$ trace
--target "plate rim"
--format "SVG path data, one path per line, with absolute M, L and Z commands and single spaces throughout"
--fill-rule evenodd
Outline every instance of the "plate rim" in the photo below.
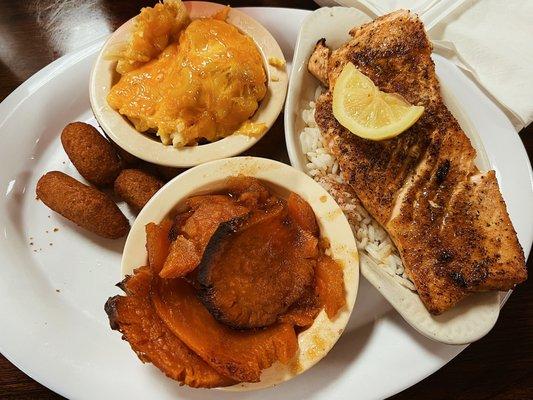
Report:
M 69 68 L 88 57 L 94 56 L 107 36 L 105 35 L 94 40 L 88 43 L 81 48 L 67 54 L 54 61 L 35 73 L 4 99 L 0 104 L 0 128 L 3 127 L 10 116 L 25 100 L 43 85 L 58 75 L 64 70 Z M 65 397 L 75 398 L 79 398 L 80 392 L 76 392 L 62 385 L 49 384 L 51 379 L 45 373 L 44 375 L 35 369 L 22 367 L 23 362 L 19 360 L 2 346 L 2 342 L 0 340 L 0 352 L 12 363 L 19 369 L 35 380 L 47 387 L 51 390 Z M 422 373 L 412 380 L 407 380 L 401 385 L 396 385 L 394 389 L 383 391 L 390 395 L 399 392 L 417 383 L 441 368 L 459 354 L 465 347 L 461 346 L 457 346 L 455 353 L 445 361 L 439 362 L 439 366 L 433 369 L 429 369 Z M 302 10 L 290 8 L 262 7 L 242 7 L 246 10 L 261 9 L 268 11 L 283 10 L 298 11 L 304 13 L 310 13 L 310 10 Z M 530 170 L 530 177 L 533 175 Z

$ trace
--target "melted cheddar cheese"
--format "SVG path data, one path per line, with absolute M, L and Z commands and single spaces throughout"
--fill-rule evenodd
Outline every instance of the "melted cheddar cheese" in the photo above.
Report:
M 116 71 L 121 75 L 133 70 L 156 57 L 164 50 L 171 41 L 177 41 L 181 32 L 187 25 L 190 21 L 187 11 L 183 3 L 178 0 L 165 0 L 164 3 L 158 3 L 153 7 L 146 7 L 142 8 L 140 14 L 136 17 L 132 34 L 130 40 L 125 49 L 115 56 L 118 60 Z
M 266 93 L 266 75 L 260 54 L 253 41 L 234 26 L 216 16 L 194 20 L 179 34 L 179 40 L 172 42 L 176 32 L 168 22 L 185 20 L 179 12 L 171 11 L 159 20 L 149 17 L 153 21 L 157 21 L 158 33 L 150 36 L 161 39 L 158 44 L 136 52 L 154 58 L 140 64 L 140 56 L 121 63 L 124 72 L 119 80 L 112 88 L 108 96 L 108 103 L 131 121 L 139 132 L 153 131 L 157 133 L 164 144 L 172 144 L 177 147 L 194 144 L 203 139 L 214 141 L 234 133 L 257 135 L 262 134 L 267 127 L 249 121 Z M 149 36 L 145 23 L 143 37 Z M 141 39 L 136 42 L 142 46 Z

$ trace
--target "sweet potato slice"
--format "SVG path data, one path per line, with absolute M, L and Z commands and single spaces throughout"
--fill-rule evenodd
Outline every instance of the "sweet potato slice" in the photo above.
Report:
M 298 327 L 306 329 L 312 325 L 316 317 L 320 311 L 320 308 L 311 306 L 309 307 L 298 307 L 292 308 L 280 317 L 279 321 L 283 323 L 287 323 L 292 325 Z
M 278 206 L 269 211 L 256 211 L 248 218 L 237 218 L 220 225 L 207 246 L 198 270 L 198 281 L 200 285 L 200 298 L 215 318 L 225 324 L 237 329 L 265 327 L 272 324 L 294 303 L 300 298 L 313 281 L 316 251 L 318 240 L 301 229 L 287 214 L 286 207 Z
M 149 266 L 155 274 L 160 272 L 168 255 L 170 243 L 169 236 L 169 232 L 172 226 L 172 221 L 169 219 L 164 219 L 160 224 L 150 223 L 146 225 L 146 250 L 147 248 Z
M 172 333 L 157 315 L 149 297 L 152 278 L 152 273 L 149 267 L 143 267 L 136 270 L 134 275 L 124 281 L 122 286 L 128 296 L 118 296 L 112 297 L 106 302 L 105 309 L 108 315 L 112 329 L 120 331 L 138 356 L 144 362 L 151 362 L 169 377 L 192 387 L 202 387 L 207 388 L 233 385 L 235 382 L 217 372 L 192 351 L 176 336 Z
M 291 217 L 299 224 L 301 228 L 309 232 L 314 236 L 318 237 L 320 233 L 319 229 L 313 209 L 311 207 L 305 200 L 295 193 L 292 192 L 288 197 L 287 204 Z
M 307 289 L 303 296 L 284 313 L 279 317 L 279 321 L 282 322 L 291 324 L 296 327 L 306 329 L 313 324 L 316 317 L 322 308 L 318 300 L 317 294 L 315 292 L 315 284 Z
M 195 243 L 198 254 L 203 254 L 205 247 L 213 234 L 221 223 L 236 217 L 241 216 L 249 212 L 249 209 L 235 203 L 229 196 L 221 195 L 206 195 L 192 197 L 187 200 L 187 205 L 194 211 L 182 227 L 182 234 Z
M 255 209 L 269 203 L 269 201 L 275 200 L 275 197 L 271 196 L 269 190 L 256 178 L 244 176 L 229 177 L 226 182 L 226 189 L 230 194 L 238 203 L 251 209 Z
M 158 280 L 157 288 L 152 291 L 152 300 L 158 314 L 173 333 L 177 336 L 191 349 L 222 375 L 226 375 L 237 381 L 244 382 L 259 382 L 262 369 L 270 367 L 276 360 L 286 364 L 294 355 L 298 347 L 296 335 L 292 326 L 288 324 L 278 324 L 262 330 L 237 331 L 218 323 L 196 296 L 194 289 L 184 280 L 179 278 L 171 280 Z
M 200 261 L 200 257 L 198 254 L 194 243 L 180 234 L 170 245 L 169 253 L 164 263 L 163 269 L 159 273 L 160 277 L 165 278 L 175 278 L 184 276 L 196 268 Z
M 182 231 L 182 229 L 187 220 L 194 212 L 193 210 L 190 210 L 183 212 L 176 215 L 173 219 L 173 223 L 169 233 L 169 238 L 172 242 L 173 241 L 179 236 Z
M 343 271 L 341 265 L 326 255 L 321 255 L 318 260 L 315 270 L 315 276 L 316 284 L 315 288 L 320 304 L 324 306 L 325 311 L 330 319 L 334 318 L 337 313 L 345 304 L 345 293 Z
M 203 196 L 195 196 L 187 199 L 186 203 L 190 210 L 175 217 L 168 236 L 171 241 L 168 246 L 168 256 L 159 270 L 160 276 L 167 279 L 181 277 L 195 269 L 200 261 L 201 257 L 210 238 L 220 224 L 234 217 L 248 213 L 248 209 L 237 204 L 230 197 L 222 195 L 205 195 Z

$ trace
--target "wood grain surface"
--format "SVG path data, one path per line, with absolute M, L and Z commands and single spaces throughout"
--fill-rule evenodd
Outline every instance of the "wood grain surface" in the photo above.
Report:
M 97 38 L 110 32 L 137 13 L 141 6 L 152 5 L 154 1 L 118 0 L 0 0 L 0 100 L 4 99 L 17 87 L 33 74 L 57 58 L 86 44 Z M 442 369 L 412 387 L 393 397 L 394 400 L 415 399 L 458 399 L 471 400 L 494 399 L 500 400 L 515 399 L 533 399 L 533 278 L 518 288 L 504 307 L 495 328 L 484 338 L 470 346 Z M 58 399 L 62 398 L 30 378 L 0 355 L 0 399 Z M 289 162 L 284 142 L 282 116 L 280 116 L 273 129 L 250 153 Z M 309 0 L 265 0 L 233 1 L 223 1 L 233 6 L 264 6 L 315 9 L 317 5 Z M 531 160 L 533 156 L 533 125 L 519 133 Z M 528 270 L 533 266 L 532 257 L 528 258 Z M 354 398 L 358 397 L 354 388 Z

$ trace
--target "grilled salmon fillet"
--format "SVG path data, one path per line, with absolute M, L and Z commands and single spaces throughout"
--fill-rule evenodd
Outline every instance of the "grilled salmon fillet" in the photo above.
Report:
M 406 270 L 426 308 L 433 314 L 439 314 L 449 309 L 471 292 L 490 290 L 507 290 L 527 278 L 524 255 L 509 217 L 493 171 L 480 172 L 474 162 L 476 152 L 469 140 L 443 102 L 431 55 L 432 49 L 421 21 L 408 11 L 401 10 L 384 16 L 352 30 L 350 41 L 330 53 L 323 40 L 318 43 L 308 65 L 309 71 L 330 88 L 317 99 L 315 119 L 329 148 L 337 159 L 344 179 L 370 213 L 387 231 L 398 249 Z M 332 91 L 337 77 L 347 62 L 352 63 L 383 91 L 399 93 L 411 103 L 426 107 L 423 115 L 412 127 L 395 138 L 383 141 L 366 140 L 354 135 L 338 123 L 332 113 Z

